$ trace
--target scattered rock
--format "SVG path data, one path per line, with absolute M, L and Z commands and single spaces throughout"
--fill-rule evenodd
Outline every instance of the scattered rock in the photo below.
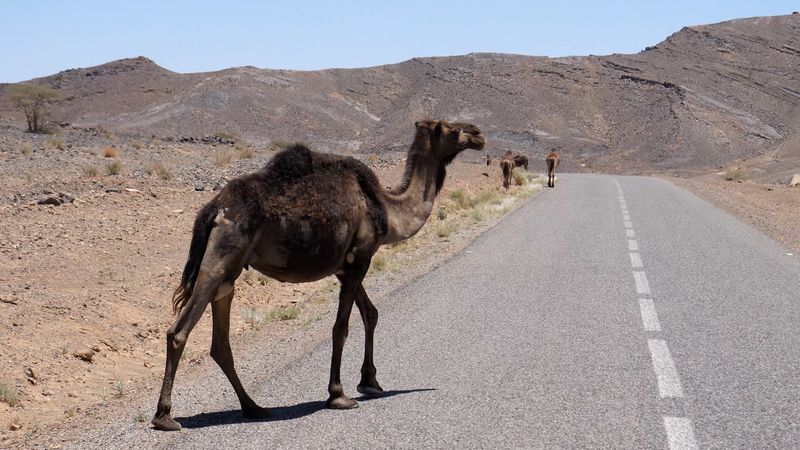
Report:
M 795 187 L 794 186 L 800 185 L 800 174 L 794 174 L 789 183 L 789 186 Z
M 51 389 L 47 389 L 42 392 L 42 395 L 47 396 L 53 396 L 54 394 L 54 393 Z
M 75 391 L 70 391 L 67 395 L 69 396 L 67 397 L 73 398 L 77 398 L 77 393 L 73 392 Z
M 16 431 L 21 429 L 22 427 L 23 426 L 15 421 L 12 421 L 9 426 L 9 429 L 12 431 Z
M 195 191 L 203 191 L 205 190 L 205 186 L 203 184 L 199 183 L 196 183 L 194 187 Z
M 14 299 L 8 298 L 4 298 L 0 297 L 0 302 L 9 304 L 14 305 L 18 305 L 17 301 Z
M 140 190 L 132 188 L 125 188 L 125 191 L 135 193 L 139 193 L 140 191 Z
M 33 371 L 31 367 L 27 367 L 25 370 L 25 375 L 28 381 L 33 385 L 39 384 L 38 383 L 38 378 Z
M 218 182 L 213 186 L 212 190 L 214 191 L 218 191 L 222 189 L 224 185 Z
M 41 198 L 37 202 L 38 205 L 48 205 L 59 206 L 62 204 L 60 200 L 57 196 L 52 195 Z
M 76 199 L 74 197 L 68 194 L 63 193 L 59 193 L 56 195 L 48 195 L 38 200 L 37 203 L 39 205 L 48 205 L 59 206 L 63 204 L 73 203 Z
M 145 361 L 143 364 L 145 368 L 149 368 L 153 367 L 153 364 L 149 362 Z
M 85 349 L 78 350 L 73 353 L 73 357 L 74 356 L 84 361 L 88 362 L 92 362 L 94 356 L 94 352 L 90 349 L 89 348 L 85 348 Z

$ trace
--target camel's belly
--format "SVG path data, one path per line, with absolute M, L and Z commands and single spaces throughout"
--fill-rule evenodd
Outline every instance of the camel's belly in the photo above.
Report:
M 248 264 L 268 276 L 285 282 L 306 282 L 315 281 L 338 272 L 344 263 L 352 238 L 352 227 L 345 222 L 332 226 L 315 225 L 303 222 L 286 224 L 265 231 L 248 259 Z

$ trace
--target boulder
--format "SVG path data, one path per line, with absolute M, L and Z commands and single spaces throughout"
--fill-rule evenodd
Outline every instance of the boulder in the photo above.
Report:
M 795 186 L 800 185 L 800 174 L 794 174 L 789 183 L 789 186 Z

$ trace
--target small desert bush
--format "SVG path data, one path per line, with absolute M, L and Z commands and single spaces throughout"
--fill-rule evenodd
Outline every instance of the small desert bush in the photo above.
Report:
M 112 161 L 106 165 L 106 171 L 108 175 L 118 175 L 121 171 L 122 167 L 122 163 L 119 161 Z
M 292 320 L 297 318 L 300 314 L 300 308 L 296 306 L 283 306 L 272 309 L 269 313 L 268 318 L 273 321 L 277 320 L 278 321 Z
M 474 221 L 479 222 L 484 219 L 483 211 L 479 208 L 474 208 L 471 213 L 471 217 Z
M 438 220 L 442 221 L 446 219 L 447 217 L 447 212 L 445 208 L 441 206 L 437 209 L 437 216 Z M 400 241 L 403 242 L 405 241 Z
M 396 269 L 397 265 L 393 257 L 390 253 L 386 251 L 382 251 L 375 254 L 371 260 L 370 271 L 373 272 L 381 272 L 392 271 Z
M 122 397 L 126 396 L 127 390 L 127 388 L 124 382 L 120 380 L 118 380 L 114 382 L 113 386 L 115 394 L 113 394 L 117 397 Z
M 452 201 L 457 209 L 465 209 L 470 207 L 470 200 L 468 196 L 464 191 L 459 189 L 459 190 L 450 191 L 449 196 L 450 200 Z
M 144 144 L 140 141 L 138 140 L 136 140 L 132 142 L 131 145 L 134 149 L 141 150 L 143 147 L 144 149 Z
M 32 151 L 32 146 L 31 144 L 26 142 L 26 143 L 21 144 L 19 150 L 22 155 L 27 155 L 31 153 Z
M 65 149 L 65 143 L 63 139 L 56 137 L 55 137 L 49 141 L 49 145 L 54 149 L 63 150 Z
M 13 407 L 18 406 L 20 402 L 19 395 L 15 386 L 0 381 L 0 401 L 4 402 Z
M 485 204 L 496 205 L 501 203 L 500 197 L 496 191 L 490 190 L 483 190 L 478 193 L 471 201 L 471 206 L 476 207 Z
M 458 222 L 452 221 L 450 222 L 444 222 L 440 224 L 436 227 L 436 235 L 441 238 L 445 238 L 450 236 L 454 232 L 459 228 Z
M 216 167 L 224 167 L 228 165 L 233 162 L 234 158 L 233 152 L 226 150 L 222 150 L 215 153 L 212 157 L 212 161 Z
M 99 170 L 96 166 L 90 165 L 83 165 L 82 167 L 81 165 L 81 170 L 82 174 L 86 177 L 95 177 L 99 175 Z
M 743 181 L 749 178 L 749 172 L 742 168 L 737 168 L 735 169 L 729 170 L 726 172 L 725 179 L 728 181 Z
M 516 172 L 512 174 L 512 180 L 514 185 L 518 186 L 522 186 L 528 183 L 528 180 L 524 174 L 517 172 Z
M 117 148 L 113 147 L 104 147 L 102 151 L 102 155 L 107 158 L 116 158 L 119 154 L 119 152 Z
M 160 179 L 164 180 L 168 180 L 172 179 L 173 175 L 169 169 L 160 162 L 152 162 L 145 166 L 144 170 L 147 175 L 151 175 L 156 174 Z
M 267 315 L 261 310 L 253 308 L 247 308 L 243 314 L 245 323 L 246 323 L 252 328 L 256 329 L 260 329 L 265 323 L 267 319 Z
M 238 159 L 249 159 L 251 158 L 256 154 L 253 148 L 247 145 L 238 143 L 234 145 L 238 154 Z

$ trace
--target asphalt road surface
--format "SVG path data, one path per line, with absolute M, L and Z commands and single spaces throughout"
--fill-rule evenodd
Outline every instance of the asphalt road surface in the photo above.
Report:
M 193 387 L 178 373 L 173 415 L 185 428 L 177 433 L 157 432 L 123 417 L 117 423 L 88 434 L 77 446 L 84 448 L 520 448 L 800 448 L 800 260 L 786 248 L 702 200 L 660 179 L 564 174 L 555 189 L 547 189 L 438 268 L 380 301 L 375 354 L 379 381 L 388 393 L 380 399 L 360 399 L 360 408 L 347 411 L 324 410 L 330 354 L 329 339 L 276 373 L 254 384 L 254 373 L 265 372 L 256 359 L 240 356 L 239 373 L 254 400 L 275 409 L 269 421 L 243 420 L 237 400 L 220 370 L 209 371 L 209 378 Z M 341 372 L 346 392 L 355 398 L 363 349 L 363 326 L 354 314 Z

